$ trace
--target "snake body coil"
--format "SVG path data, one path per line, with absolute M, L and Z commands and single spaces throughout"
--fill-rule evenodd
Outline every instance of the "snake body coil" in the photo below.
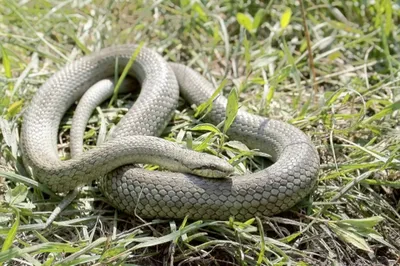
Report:
M 315 184 L 319 167 L 319 157 L 309 138 L 298 129 L 286 123 L 250 114 L 240 110 L 228 133 L 230 137 L 271 155 L 274 162 L 272 166 L 255 173 L 219 179 L 213 179 L 196 176 L 212 171 L 211 176 L 222 176 L 232 171 L 231 165 L 209 154 L 201 154 L 181 147 L 174 143 L 158 138 L 171 118 L 178 102 L 179 92 L 189 103 L 198 105 L 209 99 L 214 91 L 213 86 L 197 72 L 182 65 L 165 62 L 161 56 L 145 47 L 141 49 L 129 73 L 140 82 L 142 89 L 135 104 L 118 124 L 110 140 L 99 146 L 65 161 L 60 161 L 57 150 L 57 133 L 62 117 L 70 106 L 85 93 L 88 88 L 100 80 L 113 75 L 117 61 L 118 69 L 122 70 L 138 46 L 126 45 L 108 48 L 73 62 L 51 77 L 36 93 L 24 115 L 21 137 L 21 144 L 25 166 L 30 168 L 33 176 L 56 192 L 65 192 L 102 176 L 99 183 L 101 189 L 111 203 L 122 211 L 144 217 L 182 218 L 187 215 L 193 219 L 227 219 L 232 216 L 241 221 L 256 216 L 267 216 L 276 214 L 291 207 L 308 194 Z M 205 118 L 216 125 L 225 119 L 226 99 L 221 96 L 214 101 L 212 110 Z M 176 172 L 149 171 L 131 166 L 135 163 L 149 163 L 158 164 Z

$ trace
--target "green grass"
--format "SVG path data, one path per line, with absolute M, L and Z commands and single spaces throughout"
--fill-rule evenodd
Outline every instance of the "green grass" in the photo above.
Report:
M 0 261 L 8 265 L 297 265 L 387 265 L 398 265 L 400 261 L 400 97 L 399 60 L 399 6 L 387 0 L 365 1 L 303 1 L 313 60 L 313 65 L 309 63 L 307 40 L 299 1 L 199 1 L 63 1 L 25 1 L 21 6 L 14 1 L 0 0 L 0 133 L 1 148 L 0 173 Z M 119 44 L 141 42 L 162 54 L 165 59 L 190 65 L 212 80 L 216 88 L 226 79 L 224 90 L 227 96 L 233 87 L 237 89 L 240 106 L 251 112 L 292 123 L 310 136 L 317 147 L 321 158 L 321 168 L 317 190 L 297 206 L 275 217 L 258 217 L 245 223 L 222 221 L 140 220 L 116 211 L 107 204 L 95 184 L 85 186 L 70 206 L 46 230 L 42 227 L 61 199 L 42 184 L 28 178 L 21 162 L 18 135 L 24 109 L 35 92 L 51 75 L 68 62 L 104 47 Z M 221 134 L 189 130 L 202 122 L 193 118 L 194 110 L 182 103 L 163 135 L 168 140 L 185 142 L 192 148 L 207 152 L 218 151 Z M 132 102 L 132 97 L 120 96 L 110 107 L 106 104 L 91 117 L 85 137 L 85 148 L 89 148 L 105 137 L 104 130 L 120 119 Z M 255 170 L 261 167 L 263 162 L 234 141 L 228 156 L 244 156 L 236 168 Z M 59 136 L 60 156 L 67 159 L 71 111 L 63 121 Z

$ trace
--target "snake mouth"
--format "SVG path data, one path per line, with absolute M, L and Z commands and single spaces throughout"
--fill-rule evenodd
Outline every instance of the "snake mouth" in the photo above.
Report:
M 203 165 L 205 166 L 201 166 L 194 168 L 191 169 L 192 173 L 203 177 L 212 178 L 221 178 L 228 177 L 233 171 L 233 167 L 229 165 L 230 166 L 226 169 L 221 166 L 211 165 Z

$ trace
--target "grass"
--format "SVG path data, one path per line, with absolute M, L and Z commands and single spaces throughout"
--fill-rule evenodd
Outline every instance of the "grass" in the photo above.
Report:
M 0 263 L 11 265 L 398 265 L 400 261 L 400 130 L 399 27 L 400 6 L 387 0 L 371 1 L 303 1 L 304 19 L 299 1 L 166 1 L 43 1 L 16 1 L 0 0 L 0 43 L 1 58 L 0 75 L 0 127 L 1 133 L 0 184 Z M 245 223 L 233 221 L 141 220 L 116 211 L 107 204 L 94 183 L 85 186 L 70 206 L 46 230 L 42 227 L 61 199 L 42 184 L 28 178 L 22 165 L 18 145 L 18 135 L 24 109 L 34 93 L 51 75 L 68 62 L 104 47 L 116 44 L 141 42 L 162 54 L 167 60 L 185 63 L 197 69 L 218 87 L 226 79 L 224 90 L 227 95 L 232 88 L 236 88 L 241 106 L 249 111 L 291 123 L 307 133 L 318 148 L 322 165 L 316 191 L 291 210 L 274 217 L 257 217 Z M 163 135 L 168 140 L 184 142 L 190 147 L 207 152 L 216 152 L 221 135 L 189 130 L 202 122 L 193 118 L 194 110 L 182 103 Z M 85 148 L 90 148 L 105 137 L 104 130 L 120 119 L 132 102 L 132 97 L 121 96 L 110 107 L 106 104 L 92 116 L 85 137 Z M 236 168 L 255 170 L 262 167 L 262 161 L 236 142 L 230 142 L 229 156 L 244 156 Z M 67 158 L 71 111 L 60 126 L 60 157 Z M 311 63 L 308 51 L 312 51 L 313 59 Z

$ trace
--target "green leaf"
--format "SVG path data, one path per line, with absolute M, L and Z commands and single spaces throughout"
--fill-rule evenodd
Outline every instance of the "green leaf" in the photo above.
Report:
M 242 13 L 237 13 L 236 17 L 239 24 L 242 26 L 251 33 L 253 33 L 253 19 L 250 15 Z
M 224 133 L 226 133 L 232 124 L 235 119 L 239 108 L 238 99 L 238 93 L 236 87 L 234 87 L 231 91 L 228 97 L 228 99 L 226 111 L 226 117 L 224 125 Z
M 372 250 L 364 239 L 358 235 L 354 233 L 337 226 L 333 223 L 329 223 L 330 228 L 337 234 L 340 239 L 358 248 L 368 252 L 372 252 Z
M 5 197 L 6 201 L 7 202 L 12 206 L 13 206 L 24 201 L 25 200 L 28 193 L 28 190 L 26 186 L 22 184 L 18 184 L 14 189 L 8 190 Z
M 212 132 L 218 134 L 222 133 L 220 131 L 215 125 L 207 123 L 203 123 L 205 124 L 201 124 L 197 125 L 190 130 L 195 131 L 205 131 Z
M 43 266 L 49 266 L 53 265 L 55 258 L 55 256 L 51 253 L 50 253 L 47 258 L 47 259 L 43 264 Z
M 218 26 L 214 26 L 213 29 L 213 44 L 214 46 L 218 44 L 217 43 L 221 40 L 221 37 L 219 33 L 219 29 Z
M 210 133 L 205 133 L 209 135 L 200 143 L 201 144 L 195 146 L 194 149 L 195 151 L 199 151 L 200 152 L 205 150 L 209 148 L 210 148 L 210 144 L 211 140 L 212 139 L 214 135 Z
M 192 7 L 192 10 L 199 15 L 200 19 L 204 21 L 207 21 L 207 15 L 202 6 L 197 2 L 195 2 Z
M 381 20 L 383 12 L 384 11 L 382 7 L 381 9 L 381 2 L 383 1 L 375 1 L 375 5 L 376 15 L 374 18 L 375 22 L 375 28 L 378 29 L 381 27 L 382 20 Z
M 192 133 L 191 131 L 187 131 L 186 134 L 186 145 L 188 149 L 192 149 L 193 145 L 193 140 Z
M 232 140 L 233 141 L 226 142 L 225 145 L 232 148 L 237 150 L 238 151 L 246 151 L 246 152 L 250 151 L 248 147 L 244 144 L 243 143 L 238 141 Z
M 382 244 L 393 249 L 396 249 L 393 245 L 386 241 L 382 236 L 377 233 L 373 232 L 371 232 L 368 234 L 368 238 L 369 237 Z
M 255 32 L 258 28 L 262 23 L 266 13 L 264 9 L 259 9 L 256 14 L 254 18 L 253 25 L 252 23 L 252 28 Z
M 292 12 L 290 8 L 287 8 L 284 12 L 281 17 L 280 24 L 282 29 L 284 29 L 289 25 L 291 18 Z
M 299 51 L 303 53 L 307 48 L 308 45 L 306 40 L 304 39 L 301 43 L 301 45 L 299 49 Z
M 380 222 L 384 220 L 384 218 L 379 216 L 375 216 L 367 218 L 359 219 L 349 219 L 333 222 L 332 223 L 343 229 L 347 231 L 355 234 L 361 237 L 369 239 L 370 238 L 375 240 L 378 242 L 391 248 L 393 247 L 391 244 L 384 240 L 384 238 L 375 230 L 372 228 Z
M 335 92 L 326 92 L 324 96 L 326 97 L 324 98 L 328 98 L 326 102 L 325 103 L 325 107 L 329 107 L 332 106 L 341 95 L 343 91 L 343 89 L 340 89 Z
M 108 248 L 102 255 L 100 261 L 101 261 L 107 258 L 113 257 L 125 251 L 127 249 L 122 246 L 115 246 L 117 247 Z
M 254 233 L 258 231 L 258 230 L 257 226 L 252 225 L 249 223 L 256 220 L 256 218 L 252 218 L 246 222 L 241 222 L 232 220 L 228 225 L 236 230 L 241 231 L 239 232 Z
M 390 0 L 384 0 L 385 19 L 385 23 L 384 30 L 386 36 L 389 36 L 393 28 L 392 11 L 392 1 Z
M 212 103 L 217 96 L 218 96 L 225 86 L 227 82 L 227 79 L 224 79 L 220 84 L 218 88 L 217 88 L 209 99 L 205 102 L 199 105 L 197 108 L 194 116 L 197 118 L 200 114 L 206 111 L 207 114 L 211 109 L 212 107 Z
M 46 193 L 56 199 L 62 200 L 60 199 L 62 198 L 53 192 L 46 186 L 30 178 L 25 177 L 11 172 L 6 172 L 0 171 L 0 176 L 1 176 L 13 181 L 14 182 L 18 182 L 23 183 L 30 187 L 39 189 L 40 190 Z
M 372 228 L 378 224 L 380 222 L 384 220 L 384 218 L 379 216 L 374 216 L 372 217 L 360 219 L 350 219 L 338 221 L 336 224 L 362 228 Z
M 270 104 L 274 96 L 275 90 L 275 86 L 270 86 L 268 92 L 267 96 L 266 97 L 266 104 Z
M 190 4 L 190 0 L 180 0 L 180 5 L 182 8 L 186 7 Z
M 339 51 L 338 51 L 331 53 L 328 57 L 328 58 L 330 61 L 334 61 L 334 60 L 343 56 L 343 54 Z
M 398 101 L 385 108 L 378 113 L 369 118 L 364 120 L 363 123 L 364 124 L 368 124 L 373 121 L 376 120 L 383 118 L 384 116 L 392 114 L 395 111 L 399 109 L 400 109 L 400 101 Z
M 281 82 L 287 79 L 289 76 L 291 72 L 292 67 L 289 65 L 280 69 L 277 74 L 273 77 L 273 80 L 275 84 L 276 85 Z
M 257 262 L 257 265 L 261 265 L 262 264 L 265 252 L 265 239 L 264 228 L 260 218 L 258 217 L 256 217 L 257 222 L 259 231 L 260 239 L 260 250 Z
M 180 224 L 179 230 L 183 230 L 187 224 L 188 222 L 189 217 L 187 214 L 184 218 L 184 221 L 183 219 L 181 226 Z
M 20 100 L 13 103 L 8 107 L 7 112 L 7 118 L 11 118 L 15 116 L 15 115 L 19 113 L 22 107 L 24 102 L 23 100 Z
M 280 239 L 278 240 L 284 243 L 289 243 L 301 235 L 303 234 L 301 233 L 303 232 L 299 231 Z
M 208 233 L 206 232 L 201 232 L 197 233 L 194 233 L 194 234 L 187 237 L 184 241 L 185 243 L 189 243 L 194 240 L 198 238 L 203 238 L 203 237 L 208 235 Z M 201 242 L 201 239 L 200 240 Z
M 7 236 L 3 244 L 1 251 L 4 252 L 6 251 L 11 247 L 14 240 L 19 226 L 20 220 L 20 215 L 18 209 L 13 208 L 15 215 L 16 215 L 15 220 L 11 228 L 8 232 Z
M 255 219 L 256 218 L 250 218 L 250 219 L 244 222 L 244 224 L 248 225 L 252 225 L 254 223 Z

